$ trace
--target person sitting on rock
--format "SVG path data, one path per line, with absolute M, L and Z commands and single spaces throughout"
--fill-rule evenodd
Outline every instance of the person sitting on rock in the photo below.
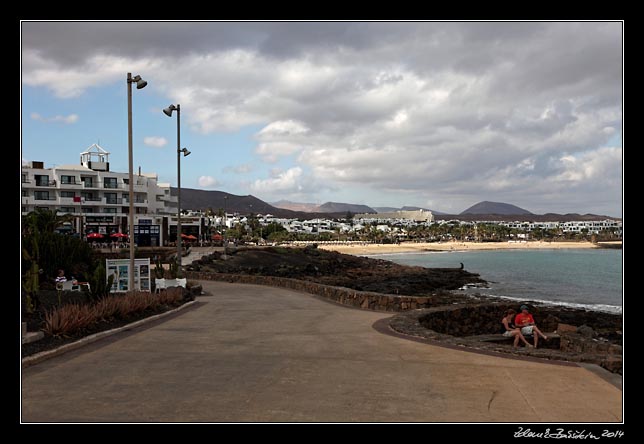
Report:
M 529 312 L 529 309 L 527 305 L 521 305 L 520 309 L 521 313 L 517 314 L 514 320 L 514 325 L 521 329 L 521 333 L 525 336 L 533 335 L 534 339 L 534 347 L 536 348 L 538 344 L 538 339 L 540 335 L 544 340 L 548 340 L 548 337 L 543 334 L 537 327 L 533 317 Z
M 513 321 L 516 311 L 513 309 L 507 309 L 502 319 L 503 331 L 502 330 L 503 336 L 510 337 L 514 337 L 514 348 L 517 348 L 520 340 L 528 347 L 533 347 L 525 338 L 522 334 L 520 329 L 514 326 Z

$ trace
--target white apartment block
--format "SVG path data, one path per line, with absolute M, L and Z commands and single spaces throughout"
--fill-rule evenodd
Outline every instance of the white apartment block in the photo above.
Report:
M 108 242 L 110 234 L 119 232 L 128 233 L 129 201 L 129 174 L 110 171 L 109 162 L 109 153 L 95 143 L 80 154 L 80 165 L 64 165 L 46 168 L 42 162 L 34 161 L 22 166 L 21 212 L 25 215 L 37 208 L 55 210 L 60 214 L 69 214 L 77 217 L 73 230 L 83 235 L 93 232 L 105 235 Z M 176 211 L 176 197 L 170 197 L 170 184 L 158 184 L 156 174 L 147 174 L 139 172 L 134 174 L 134 210 L 135 242 L 142 246 L 151 246 L 163 245 L 167 234 L 167 215 L 172 211 Z M 173 200 L 175 209 L 170 210 Z
M 359 220 L 365 223 L 378 223 L 397 222 L 406 225 L 420 223 L 431 223 L 434 219 L 432 212 L 420 209 L 416 211 L 398 211 L 386 213 L 375 213 L 377 214 L 365 213 L 357 214 L 354 216 L 354 220 Z

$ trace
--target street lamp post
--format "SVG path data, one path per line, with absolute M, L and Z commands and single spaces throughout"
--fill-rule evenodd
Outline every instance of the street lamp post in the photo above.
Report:
M 226 252 L 227 254 L 227 231 L 228 227 L 227 222 L 227 204 L 228 196 L 224 196 L 224 233 L 223 238 L 224 252 L 223 256 L 224 260 L 227 259 Z
M 180 164 L 181 154 L 183 153 L 184 157 L 189 155 L 190 151 L 185 148 L 180 148 L 180 105 L 171 104 L 171 105 L 163 110 L 164 114 L 171 118 L 173 111 L 177 110 L 177 207 L 178 205 L 177 214 L 177 254 L 178 276 L 180 279 L 182 275 L 182 241 L 181 236 L 182 232 L 181 221 L 181 199 Z
M 132 77 L 131 73 L 127 73 L 127 90 L 128 112 L 128 150 L 129 172 L 129 242 L 130 265 L 128 276 L 128 290 L 133 292 L 134 288 L 135 257 L 134 242 L 134 196 L 133 163 L 132 120 L 132 83 L 136 83 L 136 89 L 143 89 L 148 83 L 139 76 Z

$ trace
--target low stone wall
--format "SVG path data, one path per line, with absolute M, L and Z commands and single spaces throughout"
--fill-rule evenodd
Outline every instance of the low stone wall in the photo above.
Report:
M 560 328 L 558 340 L 540 341 L 540 348 L 532 349 L 521 347 L 515 349 L 509 344 L 481 342 L 476 336 L 499 333 L 500 318 L 505 310 L 514 306 L 503 301 L 484 304 L 452 307 L 448 306 L 437 307 L 400 314 L 390 321 L 390 327 L 398 332 L 441 342 L 452 345 L 464 346 L 477 349 L 567 361 L 593 363 L 601 366 L 614 373 L 622 374 L 622 355 L 621 334 L 616 333 L 621 330 L 622 316 L 563 307 L 545 306 L 531 306 L 531 310 L 540 329 L 545 332 L 551 332 L 564 325 L 561 321 L 566 320 L 565 328 Z M 574 322 L 579 328 L 567 324 Z
M 501 319 L 505 311 L 510 308 L 517 309 L 517 303 L 501 302 L 488 302 L 480 304 L 463 306 L 452 306 L 434 307 L 418 319 L 425 328 L 454 336 L 466 336 L 501 333 Z M 557 330 L 559 324 L 566 324 L 589 327 L 594 331 L 601 332 L 621 330 L 622 317 L 618 315 L 583 310 L 560 306 L 534 305 L 527 303 L 540 331 L 551 332 Z
M 430 298 L 424 297 L 401 296 L 360 291 L 347 288 L 330 286 L 308 281 L 280 277 L 251 275 L 242 275 L 192 271 L 187 271 L 184 275 L 190 279 L 218 281 L 271 286 L 306 292 L 326 298 L 341 304 L 364 309 L 379 311 L 398 312 L 413 309 L 430 307 L 431 303 Z

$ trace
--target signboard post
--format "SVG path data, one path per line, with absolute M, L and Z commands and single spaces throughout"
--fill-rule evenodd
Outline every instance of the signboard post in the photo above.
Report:
M 115 277 L 112 285 L 111 292 L 126 292 L 131 290 L 128 287 L 129 283 L 130 263 L 129 259 L 106 259 L 106 276 L 107 280 L 111 274 Z M 142 259 L 135 259 L 134 268 L 134 290 L 145 291 L 151 291 L 150 281 L 151 277 L 150 268 L 150 258 L 144 258 Z

